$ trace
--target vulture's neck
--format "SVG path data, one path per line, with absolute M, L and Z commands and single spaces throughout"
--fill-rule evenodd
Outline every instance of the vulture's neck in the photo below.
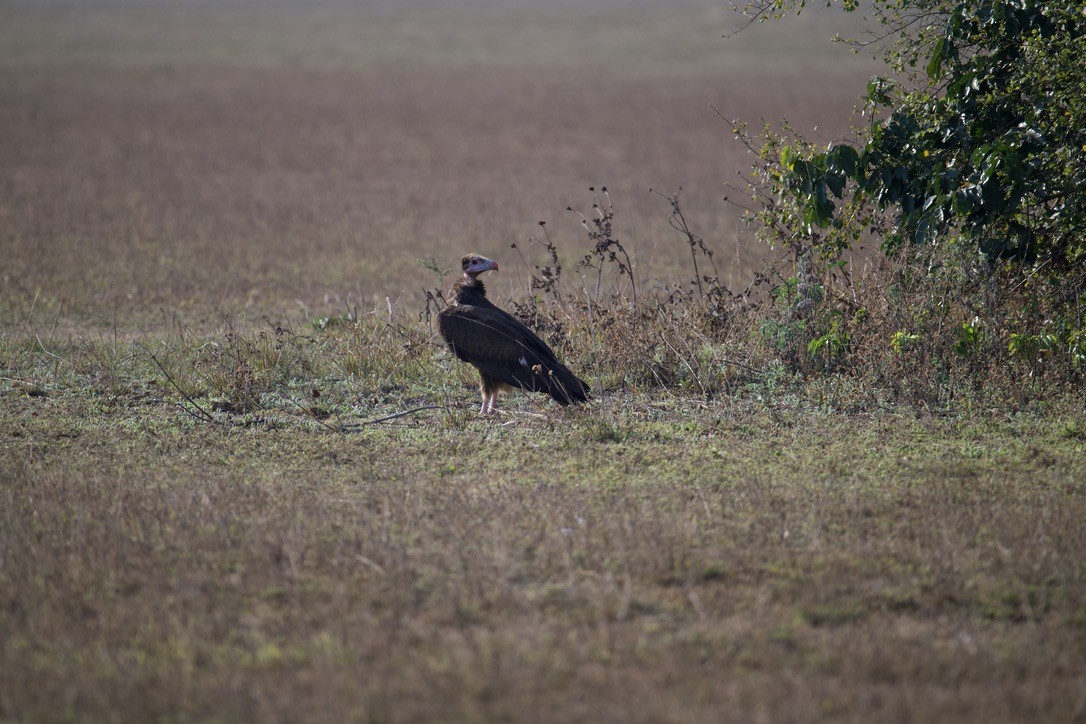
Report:
M 486 299 L 486 293 L 484 284 L 476 277 L 471 277 L 465 276 L 452 287 L 452 304 L 476 304 Z

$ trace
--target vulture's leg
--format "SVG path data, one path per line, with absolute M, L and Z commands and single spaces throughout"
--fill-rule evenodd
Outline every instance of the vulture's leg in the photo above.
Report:
M 482 404 L 480 410 L 480 414 L 485 415 L 491 414 L 495 410 L 498 393 L 495 391 L 488 391 L 483 393 L 482 400 Z
M 493 411 L 494 403 L 494 399 L 496 396 L 496 389 L 492 382 L 484 375 L 480 371 L 480 380 L 481 378 L 480 390 L 482 398 L 482 402 L 480 410 L 480 415 L 486 415 Z
M 483 400 L 482 406 L 480 411 L 482 415 L 489 414 L 494 412 L 496 408 L 496 403 L 500 392 L 511 388 L 499 380 L 486 376 L 480 372 L 481 383 L 480 388 Z

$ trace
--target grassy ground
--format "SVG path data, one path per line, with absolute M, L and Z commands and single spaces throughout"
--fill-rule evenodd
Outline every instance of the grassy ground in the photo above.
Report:
M 589 410 L 567 412 L 521 395 L 497 419 L 478 420 L 470 387 L 437 374 L 451 361 L 439 357 L 412 372 L 415 384 L 339 378 L 320 370 L 273 387 L 248 414 L 216 412 L 214 395 L 192 396 L 212 421 L 184 401 L 144 348 L 98 344 L 18 351 L 25 379 L 3 381 L 0 510 L 0 711 L 9 719 L 490 720 L 1077 720 L 1086 710 L 1086 599 L 1082 553 L 1086 545 L 1086 423 L 1079 408 L 931 417 L 894 409 L 847 415 L 756 381 L 711 404 L 685 394 L 603 392 Z M 436 401 L 452 407 L 343 431 L 343 425 Z
M 1082 720 L 1086 715 L 1086 423 L 1080 398 L 971 391 L 937 412 L 896 404 L 868 382 L 843 376 L 799 379 L 753 349 L 751 320 L 725 320 L 722 336 L 676 328 L 652 339 L 569 324 L 561 349 L 597 393 L 589 408 L 569 411 L 520 393 L 493 419 L 477 418 L 473 375 L 441 349 L 426 321 L 422 288 L 448 283 L 415 259 L 451 266 L 465 250 L 480 250 L 504 261 L 490 288 L 503 305 L 526 299 L 531 266 L 547 256 L 525 240 L 543 219 L 571 263 L 584 243 L 567 205 L 590 207 L 589 184 L 610 185 L 620 234 L 634 254 L 641 292 L 690 275 L 688 251 L 667 224 L 667 205 L 646 189 L 683 187 L 688 216 L 713 249 L 723 281 L 743 287 L 764 255 L 749 245 L 718 184 L 746 163 L 706 104 L 751 120 L 782 114 L 837 137 L 870 66 L 846 66 L 812 40 L 833 24 L 822 17 L 728 46 L 715 3 L 575 3 L 366 3 L 194 2 L 0 3 L 0 693 L 0 721 L 418 721 L 422 720 L 699 721 Z M 650 373 L 631 374 L 631 354 L 660 355 Z M 567 263 L 566 289 L 584 283 Z

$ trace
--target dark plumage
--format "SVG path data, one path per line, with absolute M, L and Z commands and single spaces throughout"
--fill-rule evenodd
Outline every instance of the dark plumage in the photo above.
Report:
M 478 276 L 487 270 L 498 270 L 497 263 L 477 254 L 468 254 L 462 258 L 462 278 L 452 288 L 448 307 L 438 314 L 438 328 L 450 349 L 458 358 L 478 368 L 481 378 L 482 414 L 493 412 L 498 392 L 515 387 L 546 393 L 562 405 L 587 401 L 589 386 L 559 362 L 547 344 L 519 320 L 492 304 L 486 297 L 485 288 Z

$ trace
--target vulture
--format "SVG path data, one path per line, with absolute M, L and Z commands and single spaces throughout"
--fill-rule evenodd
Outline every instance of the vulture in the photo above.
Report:
M 500 269 L 497 263 L 481 255 L 472 253 L 464 256 L 461 261 L 462 277 L 452 288 L 447 307 L 437 315 L 439 331 L 452 353 L 480 370 L 482 403 L 480 413 L 485 415 L 494 411 L 498 393 L 515 387 L 548 394 L 561 405 L 587 402 L 589 386 L 559 361 L 545 342 L 518 319 L 497 307 L 487 299 L 484 285 L 478 278 L 483 272 Z

